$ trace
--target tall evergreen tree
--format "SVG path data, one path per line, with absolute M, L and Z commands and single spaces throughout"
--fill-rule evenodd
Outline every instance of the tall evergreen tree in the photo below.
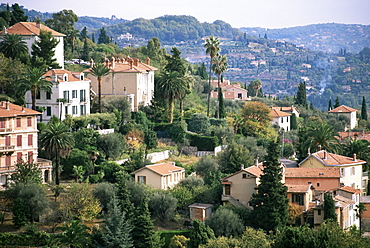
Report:
M 81 30 L 80 35 L 80 37 L 81 41 L 87 38 L 88 38 L 88 32 L 86 27 L 85 27 Z
M 99 31 L 98 45 L 99 44 L 106 44 L 110 43 L 110 39 L 106 32 L 105 28 L 103 26 Z
M 95 43 L 95 33 L 92 33 L 91 38 L 92 42 Z
M 55 68 L 59 68 L 59 66 L 56 62 L 56 58 L 54 58 L 55 53 L 55 49 L 59 41 L 57 40 L 53 37 L 51 32 L 48 32 L 41 30 L 39 36 L 39 40 L 38 40 L 33 44 L 32 45 L 32 53 L 31 51 L 32 56 L 31 61 L 34 67 L 44 67 L 48 68 L 50 67 Z
M 368 118 L 367 111 L 367 106 L 366 101 L 364 95 L 362 101 L 361 115 L 361 119 L 366 120 L 367 122 Z
M 336 108 L 340 106 L 341 105 L 338 97 L 336 97 L 335 104 L 334 103 L 334 108 Z
M 332 220 L 336 222 L 337 222 L 337 215 L 335 212 L 335 203 L 331 192 L 328 192 L 324 194 L 324 220 L 328 220 L 326 219 Z
M 167 65 L 166 63 L 165 70 L 169 72 L 175 71 L 180 72 L 178 73 L 182 76 L 186 75 L 187 69 L 184 62 L 182 58 L 180 57 L 181 53 L 176 47 L 173 47 L 170 52 L 173 54 L 171 55 L 166 55 Z
M 202 244 L 206 244 L 209 239 L 215 239 L 215 236 L 213 230 L 208 226 L 201 221 L 196 219 L 193 222 L 193 228 L 190 234 L 190 239 L 188 243 L 189 248 L 197 248 Z
M 330 99 L 329 98 L 328 107 L 328 111 L 332 110 L 333 108 L 332 104 L 332 100 Z
M 9 26 L 11 19 L 11 13 L 10 8 L 8 3 L 7 6 L 6 10 L 0 12 L 0 19 L 2 18 L 4 22 L 3 24 L 7 27 Z
M 306 87 L 306 82 L 303 82 L 299 84 L 298 89 L 296 96 L 296 101 L 295 103 L 303 106 L 307 106 L 307 102 Z
M 263 173 L 260 178 L 260 184 L 256 187 L 257 193 L 253 194 L 251 201 L 254 210 L 252 211 L 253 221 L 253 225 L 258 228 L 262 228 L 266 231 L 277 230 L 275 229 L 286 225 L 288 220 L 288 203 L 289 201 L 286 197 L 287 191 L 287 187 L 281 182 L 282 178 L 282 169 L 280 166 L 279 156 L 280 152 L 279 145 L 279 141 L 275 142 L 271 141 L 268 147 L 268 154 L 264 163 Z
M 16 3 L 12 5 L 11 19 L 9 25 L 11 26 L 19 22 L 26 22 L 28 20 L 28 16 L 25 16 L 25 13 L 21 8 L 18 3 Z
M 294 130 L 298 128 L 297 119 L 296 115 L 295 115 L 293 112 L 291 116 L 290 129 L 293 130 Z
M 227 59 L 225 55 L 220 55 L 218 54 L 213 60 L 212 70 L 217 74 L 218 78 L 218 96 L 219 104 L 217 117 L 220 118 L 224 118 L 222 117 L 221 116 L 221 109 L 224 109 L 222 110 L 223 112 L 222 114 L 224 117 L 225 113 L 223 104 L 223 100 L 221 86 L 220 87 L 221 79 L 221 74 L 227 70 Z
M 89 59 L 89 49 L 90 51 L 87 38 L 86 37 L 83 41 L 84 43 L 82 52 L 81 57 L 83 60 L 88 61 Z

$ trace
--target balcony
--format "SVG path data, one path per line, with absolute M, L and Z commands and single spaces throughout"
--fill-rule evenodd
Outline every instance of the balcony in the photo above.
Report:
M 12 145 L 8 146 L 0 146 L 0 151 L 11 151 L 15 149 L 15 145 Z
M 6 133 L 13 132 L 13 128 L 0 128 L 0 135 L 2 133 Z

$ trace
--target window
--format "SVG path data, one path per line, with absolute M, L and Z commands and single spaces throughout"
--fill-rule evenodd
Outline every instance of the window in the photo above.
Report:
M 16 127 L 21 127 L 21 118 L 16 118 Z
M 299 205 L 304 205 L 304 198 L 303 194 L 292 194 L 292 203 L 295 203 Z
M 318 213 L 318 215 L 321 215 L 321 210 L 319 208 Z
M 247 174 L 242 174 L 242 177 L 243 179 L 247 178 Z
M 52 114 L 51 107 L 49 106 L 47 106 L 46 113 L 47 116 L 51 116 Z
M 139 183 L 146 184 L 146 176 L 138 176 L 138 181 Z
M 68 103 L 69 101 L 69 91 L 63 91 L 63 97 Z
M 47 91 L 46 94 L 46 99 L 49 99 L 50 101 L 51 97 L 51 93 Z
M 20 147 L 22 146 L 22 135 L 17 135 L 17 146 Z
M 10 155 L 6 155 L 5 162 L 5 166 L 11 166 L 11 156 Z
M 355 167 L 352 167 L 351 170 L 351 175 L 355 175 Z
M 32 126 L 32 117 L 27 117 L 27 126 L 30 127 Z
M 20 163 L 22 160 L 22 152 L 17 152 L 17 163 Z
M 320 185 L 320 183 L 317 183 L 318 188 Z
M 41 98 L 40 95 L 41 95 L 39 90 L 38 92 L 37 90 L 36 95 L 36 99 L 40 99 Z
M 5 141 L 5 146 L 10 146 L 11 144 L 11 136 L 6 136 Z
M 0 121 L 0 128 L 5 128 L 6 121 L 5 118 L 1 118 Z
M 242 99 L 242 93 L 238 93 L 238 98 L 241 99 Z
M 281 118 L 281 123 L 284 123 L 284 118 Z
M 30 151 L 28 153 L 28 161 L 29 163 L 33 163 L 33 153 L 34 152 Z
M 345 168 L 341 168 L 340 170 L 342 178 L 344 175 L 345 177 Z
M 65 114 L 68 114 L 68 106 L 65 106 Z
M 33 134 L 29 134 L 28 137 L 28 146 L 33 146 Z
M 72 106 L 72 115 L 76 115 L 77 113 L 77 106 Z
M 86 115 L 86 105 L 80 105 L 80 114 L 82 115 Z
M 86 90 L 80 90 L 80 102 L 86 102 Z
M 77 90 L 72 90 L 72 98 L 77 98 Z

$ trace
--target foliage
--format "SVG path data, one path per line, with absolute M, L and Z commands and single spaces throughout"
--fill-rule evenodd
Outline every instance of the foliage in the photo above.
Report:
M 203 135 L 208 135 L 210 130 L 210 121 L 208 117 L 204 114 L 200 113 L 197 113 L 193 115 L 189 121 L 188 126 L 188 130 L 195 133 Z
M 101 88 L 102 78 L 110 73 L 110 69 L 105 66 L 104 64 L 98 63 L 96 64 L 94 64 L 92 68 L 90 70 L 91 74 L 97 78 L 98 84 L 98 104 L 100 114 L 102 112 L 101 97 Z M 102 29 L 104 29 L 103 27 Z
M 30 183 L 41 184 L 42 182 L 41 172 L 39 169 L 37 164 L 31 163 L 21 160 L 22 161 L 18 161 L 15 165 L 17 167 L 16 172 L 11 175 L 11 179 L 15 184 L 20 183 L 24 183 L 26 184 Z
M 21 59 L 25 56 L 28 56 L 28 49 L 27 44 L 20 35 L 16 34 L 6 34 L 3 38 L 1 43 L 0 44 L 0 52 L 4 54 L 5 57 L 15 59 Z
M 196 162 L 195 166 L 196 174 L 204 177 L 207 174 L 211 172 L 215 172 L 218 170 L 219 166 L 219 165 L 216 160 L 213 156 L 202 156 L 201 159 Z
M 125 145 L 124 143 L 124 139 L 122 135 L 118 133 L 109 133 L 111 134 L 102 135 L 97 139 L 97 143 L 98 149 L 104 153 L 107 159 L 111 158 L 114 159 L 118 158 L 122 153 Z
M 233 237 L 238 236 L 243 232 L 244 226 L 238 215 L 231 210 L 229 209 L 220 207 L 216 211 L 211 217 L 207 219 L 205 223 L 210 227 L 212 228 L 216 237 L 224 236 L 226 237 L 235 236 Z
M 253 208 L 252 214 L 253 218 L 253 226 L 264 229 L 266 231 L 270 231 L 286 225 L 288 218 L 288 200 L 286 197 L 287 191 L 287 187 L 281 182 L 282 178 L 282 168 L 280 167 L 279 154 L 279 143 L 271 141 L 268 147 L 268 154 L 264 163 L 263 173 L 260 177 L 260 184 L 256 187 L 257 193 L 252 194 L 251 204 Z
M 71 224 L 65 223 L 63 223 L 63 225 L 56 228 L 58 230 L 62 231 L 62 233 L 57 235 L 54 237 L 54 241 L 59 245 L 66 246 L 83 248 L 88 246 L 90 242 L 90 235 L 88 231 L 89 230 L 90 230 L 86 225 L 82 224 L 80 220 L 73 220 L 69 223 Z
M 51 235 L 43 231 L 38 231 L 34 233 L 18 233 L 4 232 L 0 232 L 0 245 L 3 246 L 13 246 L 11 247 L 20 246 L 26 246 L 28 247 L 33 246 L 31 247 L 39 246 L 37 247 L 47 246 L 51 237 Z
M 362 100 L 361 115 L 361 119 L 364 120 L 368 120 L 367 107 L 366 101 L 364 95 Z
M 171 248 L 186 248 L 186 244 L 189 240 L 189 239 L 182 235 L 174 235 L 171 239 L 169 244 L 168 247 Z
M 96 184 L 93 190 L 93 196 L 97 199 L 98 199 L 102 207 L 103 211 L 107 212 L 108 205 L 116 195 L 117 193 L 117 189 L 115 185 L 110 183 L 105 182 Z
M 59 33 L 64 33 L 70 30 L 74 30 L 74 24 L 78 21 L 78 17 L 77 16 L 73 11 L 74 10 L 68 10 L 64 9 L 64 10 L 52 14 L 53 19 L 49 19 L 45 20 L 45 24 L 56 31 L 61 32 Z
M 31 51 L 32 56 L 31 60 L 32 64 L 35 67 L 46 68 L 59 68 L 59 66 L 56 62 L 56 59 L 54 58 L 55 54 L 55 49 L 56 47 L 59 42 L 56 38 L 54 38 L 51 32 L 40 30 L 39 38 L 36 42 L 32 44 L 32 53 Z
M 218 88 L 217 86 L 218 94 L 218 102 L 219 104 L 217 114 L 217 118 L 225 118 L 226 114 L 225 111 L 225 107 L 223 102 L 223 98 L 222 89 L 220 85 L 221 80 L 221 76 L 227 69 L 228 64 L 227 63 L 227 59 L 226 55 L 222 55 L 218 54 L 213 58 L 212 65 L 212 70 L 217 74 L 218 78 Z
M 203 186 L 204 184 L 204 182 L 202 178 L 199 178 L 195 176 L 190 176 L 181 180 L 179 183 L 181 186 L 186 187 L 191 189 L 196 187 Z
M 80 184 L 74 183 L 67 191 L 60 196 L 61 200 L 61 203 L 59 208 L 62 215 L 64 219 L 71 220 L 77 219 L 80 220 L 91 220 L 97 216 L 100 213 L 101 209 L 99 202 L 93 195 L 92 190 L 88 184 L 84 183 Z
M 298 89 L 295 100 L 295 103 L 299 105 L 306 106 L 307 106 L 307 102 L 306 87 L 306 82 L 301 82 L 298 87 Z
M 230 174 L 240 170 L 240 169 L 243 164 L 246 168 L 247 167 L 251 166 L 253 163 L 253 158 L 249 155 L 249 151 L 245 147 L 234 142 L 229 144 L 225 150 L 221 152 L 217 155 L 218 164 L 220 165 L 220 171 L 223 173 Z
M 219 145 L 219 141 L 217 137 L 212 136 L 204 136 L 196 134 L 188 133 L 187 132 L 186 137 L 190 140 L 190 144 L 191 146 L 195 146 L 197 147 L 199 151 L 213 151 L 215 147 L 216 147 Z
M 215 239 L 214 233 L 212 229 L 208 226 L 199 220 L 195 219 L 193 222 L 193 228 L 191 232 L 189 237 L 190 239 L 188 243 L 188 247 L 191 248 L 198 248 L 201 244 L 206 244 L 209 239 Z
M 62 169 L 63 167 L 63 173 L 68 175 L 72 175 L 74 171 L 74 166 L 81 166 L 82 169 L 86 172 L 90 172 L 92 169 L 92 164 L 89 153 L 87 151 L 81 150 L 77 148 L 75 148 L 71 150 L 71 151 L 68 158 L 61 159 Z
M 324 194 L 324 220 L 328 220 L 337 221 L 337 215 L 335 211 L 335 202 L 333 198 L 332 193 L 328 192 Z
M 243 134 L 246 136 L 263 136 L 268 134 L 268 129 L 272 120 L 270 107 L 261 102 L 253 101 L 251 102 L 247 102 L 243 107 L 241 116 L 243 118 L 241 126 L 242 126 Z
M 261 81 L 257 79 L 250 82 L 247 89 L 248 91 L 248 96 L 258 97 L 262 97 L 262 85 Z
M 37 220 L 40 215 L 46 213 L 49 205 L 48 201 L 46 197 L 46 193 L 44 188 L 38 184 L 34 183 L 18 183 L 12 187 L 8 190 L 9 198 L 13 199 L 12 214 L 13 212 L 13 220 L 14 224 L 20 226 L 33 221 Z
M 166 221 L 171 219 L 173 216 L 175 212 L 177 204 L 177 198 L 173 197 L 171 193 L 166 191 L 159 191 L 157 192 L 156 192 L 151 196 L 148 205 L 151 212 L 154 216 L 156 216 L 161 222 L 164 226 Z

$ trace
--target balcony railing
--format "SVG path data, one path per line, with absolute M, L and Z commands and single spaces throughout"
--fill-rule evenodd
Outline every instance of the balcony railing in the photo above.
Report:
M 11 132 L 13 131 L 13 128 L 0 128 L 0 133 Z
M 0 146 L 0 151 L 5 151 L 14 150 L 15 146 L 16 145 L 12 145 L 10 146 Z

